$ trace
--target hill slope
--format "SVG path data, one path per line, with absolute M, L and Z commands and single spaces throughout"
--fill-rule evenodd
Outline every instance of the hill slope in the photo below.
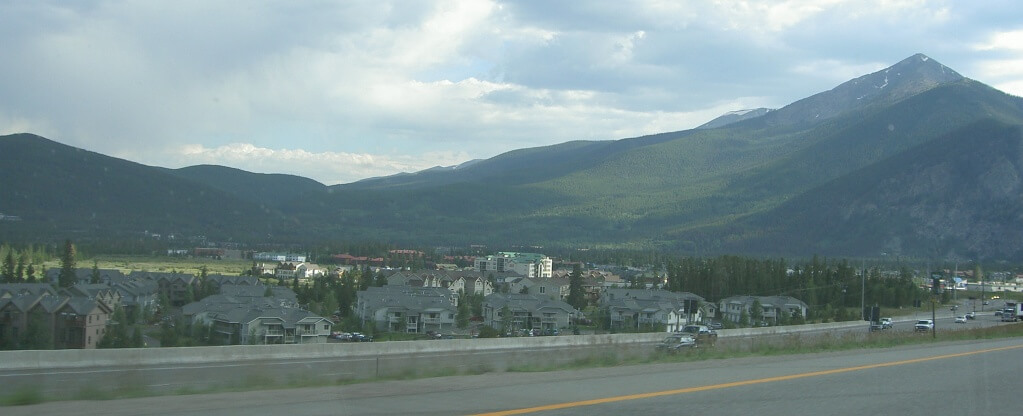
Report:
M 422 244 L 544 244 L 660 248 L 697 252 L 785 255 L 875 255 L 881 249 L 906 255 L 933 256 L 955 253 L 976 258 L 1023 258 L 1023 243 L 1004 230 L 1018 229 L 1018 190 L 1013 178 L 1019 178 L 1019 126 L 1023 125 L 1023 101 L 966 78 L 924 55 L 915 55 L 895 65 L 761 115 L 704 128 L 612 141 L 578 141 L 514 151 L 454 168 L 440 168 L 328 187 L 310 180 L 284 175 L 262 175 L 210 165 L 173 170 L 149 167 L 63 146 L 32 135 L 0 136 L 0 172 L 16 185 L 0 189 L 0 212 L 24 216 L 24 224 L 0 226 L 0 239 L 18 235 L 12 229 L 61 234 L 70 228 L 91 234 L 159 229 L 223 236 L 237 240 L 313 242 L 324 238 Z

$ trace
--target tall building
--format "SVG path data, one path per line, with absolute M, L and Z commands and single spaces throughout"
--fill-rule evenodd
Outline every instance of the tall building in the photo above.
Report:
M 475 270 L 483 273 L 490 272 L 512 272 L 526 277 L 535 278 L 551 278 L 553 269 L 553 260 L 545 255 L 534 253 L 500 252 L 494 255 L 490 255 L 483 257 L 477 257 L 474 264 Z

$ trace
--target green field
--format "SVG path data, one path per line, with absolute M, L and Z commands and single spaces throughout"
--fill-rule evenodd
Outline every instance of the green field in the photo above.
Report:
M 251 260 L 243 260 L 237 259 L 221 260 L 197 258 L 181 258 L 149 256 L 97 256 L 99 257 L 77 260 L 77 268 L 90 268 L 95 264 L 101 269 L 117 269 L 126 274 L 132 271 L 165 272 L 174 272 L 199 275 L 201 270 L 205 266 L 208 274 L 239 275 L 251 268 L 252 264 Z M 59 259 L 55 259 L 43 264 L 44 269 L 60 267 Z

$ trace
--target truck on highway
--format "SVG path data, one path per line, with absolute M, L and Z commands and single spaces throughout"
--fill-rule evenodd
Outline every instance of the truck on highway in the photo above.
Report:
M 1023 319 L 1023 303 L 1015 302 L 1006 302 L 1003 311 L 1002 309 L 1001 320 L 1004 322 L 1014 322 Z

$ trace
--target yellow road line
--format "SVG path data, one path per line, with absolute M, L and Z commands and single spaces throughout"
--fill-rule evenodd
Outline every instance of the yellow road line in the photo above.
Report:
M 624 401 L 650 398 L 696 392 L 720 389 L 789 380 L 881 368 L 973 355 L 999 351 L 1023 348 L 1023 345 L 996 348 L 898 361 L 835 369 L 756 379 L 679 389 L 593 399 L 502 411 L 477 414 L 473 416 L 499 416 L 516 415 L 544 411 L 586 406 Z

